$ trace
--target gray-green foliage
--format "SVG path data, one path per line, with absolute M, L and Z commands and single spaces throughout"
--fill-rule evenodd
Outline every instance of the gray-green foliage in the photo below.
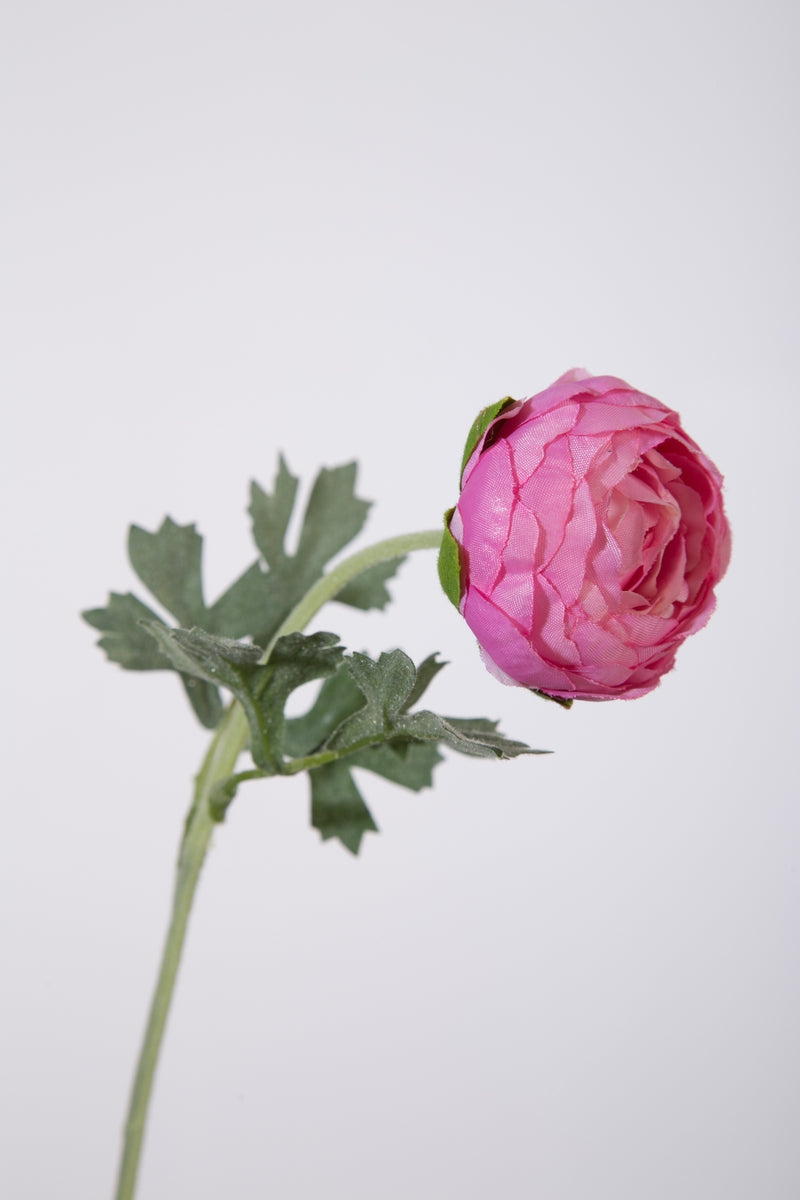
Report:
M 443 664 L 432 655 L 417 668 L 401 649 L 380 655 L 376 662 L 360 652 L 347 657 L 335 634 L 321 632 L 306 636 L 297 632 L 278 639 L 266 664 L 259 647 L 212 635 L 200 629 L 171 629 L 151 621 L 147 627 L 179 670 L 199 680 L 222 683 L 239 700 L 247 718 L 252 756 L 257 769 L 223 781 L 214 794 L 213 809 L 221 820 L 242 779 L 310 772 L 313 824 L 324 838 L 337 837 L 355 854 L 366 831 L 377 829 L 351 773 L 354 767 L 364 768 L 414 791 L 433 785 L 432 770 L 442 757 L 438 748 L 443 745 L 470 756 L 508 758 L 533 751 L 523 744 L 503 737 L 491 720 L 442 717 L 428 710 L 411 711 Z M 303 716 L 287 719 L 284 710 L 291 691 L 315 679 L 325 680 L 313 704 Z
M 535 751 L 500 734 L 492 720 L 444 717 L 416 706 L 443 664 L 433 654 L 417 667 L 401 649 L 373 658 L 357 653 L 348 656 L 335 633 L 277 635 L 287 616 L 324 573 L 329 562 L 360 532 L 370 505 L 355 495 L 355 465 L 320 471 L 313 485 L 293 553 L 286 549 L 286 535 L 299 486 L 281 458 L 272 494 L 252 484 L 250 511 L 259 558 L 210 606 L 205 603 L 202 576 L 202 540 L 193 525 L 179 526 L 167 517 L 155 534 L 132 526 L 128 553 L 137 574 L 157 603 L 179 623 L 175 628 L 134 594 L 111 594 L 107 607 L 87 611 L 82 616 L 103 634 L 99 643 L 111 661 L 131 670 L 171 669 L 179 673 L 198 718 L 212 728 L 222 716 L 221 687 L 237 698 L 246 716 L 253 767 L 218 783 L 211 798 L 212 813 L 222 821 L 241 781 L 256 777 L 310 773 L 311 821 L 324 839 L 335 837 L 356 854 L 365 832 L 377 829 L 352 773 L 361 768 L 416 792 L 431 785 L 442 746 L 476 757 L 510 758 Z M 385 585 L 402 560 L 397 558 L 366 569 L 335 597 L 358 608 L 383 608 L 390 598 Z M 286 702 L 296 689 L 311 681 L 322 681 L 315 699 L 304 715 L 286 718 Z
M 318 472 L 304 513 L 294 554 L 286 550 L 286 532 L 295 507 L 298 483 L 281 456 L 272 494 L 254 482 L 251 487 L 252 534 L 260 555 L 210 607 L 205 602 L 202 575 L 203 540 L 193 525 L 180 526 L 167 517 L 155 533 L 133 525 L 129 531 L 128 552 L 134 571 L 158 603 L 184 628 L 197 627 L 211 634 L 236 639 L 246 637 L 266 646 L 294 607 L 324 571 L 329 561 L 360 532 L 371 504 L 355 495 L 355 463 Z M 177 669 L 196 714 L 206 727 L 215 728 L 223 712 L 217 682 L 188 675 L 143 629 L 143 621 L 167 625 L 161 615 L 133 594 L 112 593 L 106 607 L 84 611 L 83 618 L 103 634 L 99 642 L 110 660 L 129 670 Z M 383 608 L 391 599 L 385 584 L 403 561 L 400 557 L 367 570 L 337 595 L 337 601 L 362 609 Z

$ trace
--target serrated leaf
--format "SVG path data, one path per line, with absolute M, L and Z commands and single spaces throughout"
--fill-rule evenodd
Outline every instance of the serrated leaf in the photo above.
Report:
M 509 739 L 498 733 L 488 730 L 484 727 L 491 723 L 480 720 L 459 719 L 453 720 L 441 717 L 428 710 L 404 716 L 401 727 L 406 736 L 443 743 L 462 754 L 474 757 L 514 758 L 522 754 L 537 753 L 525 744 Z
M 281 456 L 272 494 L 253 483 L 250 502 L 254 539 L 268 569 L 258 559 L 208 608 L 204 603 L 202 579 L 202 539 L 193 525 L 181 526 L 168 517 L 154 534 L 134 525 L 129 532 L 129 557 L 141 580 L 185 632 L 195 627 L 209 634 L 236 639 L 248 637 L 257 645 L 270 645 L 284 620 L 323 574 L 328 561 L 360 531 L 370 505 L 354 494 L 356 464 L 320 471 L 313 485 L 294 556 L 287 552 L 285 541 L 299 485 Z M 133 595 L 123 597 L 113 594 L 106 609 L 87 610 L 84 618 L 106 635 L 99 642 L 110 658 L 126 668 L 148 670 L 173 668 L 208 685 L 188 690 L 193 706 L 205 725 L 222 709 L 213 682 L 197 672 L 196 659 L 189 668 L 181 655 L 187 648 L 178 641 L 162 639 L 160 649 L 152 643 L 141 622 L 165 623 L 160 615 Z M 404 559 L 399 558 L 370 568 L 340 591 L 337 600 L 359 608 L 384 607 L 390 598 L 385 584 Z
M 297 633 L 278 639 L 267 664 L 260 663 L 263 652 L 258 646 L 213 634 L 195 627 L 189 630 L 172 629 L 151 620 L 145 627 L 179 671 L 197 681 L 225 686 L 239 700 L 247 718 L 253 759 L 259 768 L 274 773 L 281 771 L 285 722 L 284 707 L 291 692 L 309 681 L 333 675 L 342 660 L 344 651 L 335 634 L 321 632 L 308 636 Z
M 377 831 L 377 827 L 352 778 L 349 768 L 345 762 L 337 761 L 310 771 L 311 795 L 311 823 L 319 832 L 323 840 L 335 837 L 354 855 L 358 853 L 365 832 Z
M 214 684 L 221 683 L 232 689 L 240 682 L 238 672 L 245 668 L 256 668 L 263 651 L 257 646 L 218 635 L 211 634 L 195 626 L 190 629 L 170 628 L 159 622 L 144 622 L 147 630 L 178 671 Z
M 138 576 L 164 608 L 173 615 L 181 626 L 201 625 L 205 612 L 202 585 L 202 538 L 197 532 L 194 525 L 179 526 L 167 516 L 154 534 L 134 525 L 129 530 L 128 550 L 131 563 Z
M 251 502 L 249 510 L 253 524 L 253 536 L 257 546 L 270 568 L 279 569 L 286 561 L 285 538 L 294 505 L 299 481 L 289 471 L 284 459 L 281 454 L 272 495 L 268 494 L 255 481 L 251 485 Z
M 170 670 L 170 664 L 160 651 L 150 635 L 142 626 L 142 621 L 158 621 L 157 615 L 133 594 L 111 593 L 107 607 L 87 610 L 81 614 L 86 622 L 105 634 L 98 642 L 109 659 L 126 669 L 135 670 Z
M 375 565 L 364 571 L 336 594 L 333 600 L 363 610 L 382 609 L 391 601 L 391 596 L 385 585 L 387 580 L 393 577 L 405 560 L 406 556 L 401 556 Z
M 376 662 L 362 654 L 354 653 L 345 664 L 353 681 L 364 696 L 364 705 L 339 726 L 325 744 L 326 749 L 354 750 L 369 742 L 378 743 L 397 730 L 400 717 L 416 685 L 416 672 L 412 661 L 403 651 L 396 650 L 381 654 Z
M 371 733 L 393 728 L 410 697 L 416 682 L 416 672 L 412 661 L 403 651 L 395 650 L 388 653 L 382 653 L 376 663 L 364 654 L 354 653 L 348 661 L 347 666 L 352 678 L 365 697 L 365 706 L 347 722 L 347 741 L 356 741 Z M 331 740 L 331 746 L 338 746 L 341 730 Z
M 273 496 L 253 483 L 251 507 L 254 540 L 271 567 L 266 579 L 266 593 L 260 621 L 247 631 L 261 644 L 269 644 L 283 621 L 308 590 L 323 574 L 327 564 L 362 528 L 370 504 L 354 495 L 356 463 L 321 470 L 315 479 L 302 521 L 296 553 L 290 555 L 284 543 L 298 483 L 281 459 Z M 334 599 L 359 608 L 384 607 L 390 598 L 385 584 L 403 560 L 399 558 L 370 568 L 344 588 Z
M 345 667 L 341 667 L 334 676 L 325 680 L 312 707 L 301 716 L 286 721 L 285 744 L 286 752 L 294 757 L 305 757 L 319 749 L 339 725 L 364 705 L 364 696 L 352 679 Z
M 269 731 L 275 753 L 282 753 L 284 744 L 285 718 L 284 711 L 290 693 L 307 682 L 333 675 L 342 661 L 344 651 L 336 634 L 319 632 L 309 636 L 296 633 L 278 639 L 266 667 L 260 669 L 263 674 L 259 679 L 254 690 L 256 701 L 264 724 Z
M 496 731 L 496 725 L 483 719 L 458 719 L 452 721 L 425 710 L 413 713 L 406 711 L 417 688 L 417 677 L 412 661 L 400 649 L 382 655 L 376 662 L 361 654 L 355 654 L 345 662 L 348 671 L 365 698 L 364 706 L 343 722 L 328 739 L 323 748 L 345 754 L 359 751 L 367 745 L 384 741 L 411 740 L 425 742 L 442 742 L 461 753 L 477 757 L 509 758 L 532 751 L 525 744 L 506 738 Z M 425 674 L 431 677 L 433 664 L 430 659 L 425 662 Z
M 433 786 L 433 768 L 444 759 L 434 744 L 409 741 L 394 741 L 368 747 L 347 757 L 346 762 L 353 766 L 362 767 L 412 791 L 418 791 Z
M 257 560 L 221 595 L 207 611 L 202 626 L 210 631 L 234 638 L 253 636 L 253 631 L 270 621 L 269 611 L 274 604 L 275 598 L 269 575 L 263 569 Z
M 273 744 L 270 730 L 266 727 L 256 696 L 259 686 L 265 682 L 268 667 L 258 665 L 263 650 L 251 644 L 211 634 L 196 627 L 189 629 L 172 629 L 149 621 L 145 626 L 177 669 L 193 680 L 192 690 L 186 689 L 196 711 L 202 722 L 204 709 L 200 707 L 203 696 L 209 697 L 200 685 L 222 684 L 239 700 L 246 716 L 250 733 L 250 748 L 254 761 L 264 770 L 274 774 L 279 768 L 279 752 Z
M 323 468 L 316 477 L 306 509 L 295 558 L 313 578 L 318 577 L 327 563 L 359 533 L 363 526 L 371 504 L 355 496 L 356 463 L 352 462 L 333 469 Z
M 408 711 L 413 705 L 417 703 L 427 689 L 433 679 L 448 663 L 438 660 L 438 654 L 434 653 L 426 658 L 416 669 L 416 677 L 415 682 L 407 698 L 402 707 L 402 711 Z

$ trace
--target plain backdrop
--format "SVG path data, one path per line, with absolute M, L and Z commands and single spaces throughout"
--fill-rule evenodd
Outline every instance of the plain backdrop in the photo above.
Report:
M 8 1200 L 100 1200 L 110 1196 L 130 1078 L 164 932 L 180 827 L 206 741 L 171 675 L 131 675 L 107 664 L 77 613 L 135 585 L 124 551 L 127 525 L 196 521 L 207 542 L 207 592 L 213 599 L 249 561 L 248 480 L 271 484 L 279 449 L 306 482 L 320 465 L 359 459 L 361 493 L 376 502 L 362 542 L 433 525 L 454 500 L 462 441 L 477 410 L 505 395 L 531 395 L 573 365 L 622 376 L 680 411 L 687 429 L 724 471 L 735 552 L 710 625 L 681 650 L 677 670 L 646 700 L 557 708 L 488 677 L 468 629 L 438 590 L 432 553 L 419 553 L 399 577 L 391 610 L 366 617 L 334 605 L 315 624 L 372 653 L 400 644 L 418 659 L 436 649 L 451 662 L 429 693 L 439 711 L 500 717 L 504 731 L 555 753 L 500 765 L 448 757 L 434 790 L 415 795 L 368 776 L 361 782 L 380 828 L 356 859 L 310 830 L 305 780 L 249 784 L 217 835 L 199 889 L 148 1128 L 139 1200 L 792 1200 L 800 1194 L 798 1035 L 798 797 L 796 793 L 797 402 L 797 9 L 786 0 L 492 1 L 99 3 L 26 0 L 0 17 L 3 466 L 3 835 L 0 847 L 0 1193 Z

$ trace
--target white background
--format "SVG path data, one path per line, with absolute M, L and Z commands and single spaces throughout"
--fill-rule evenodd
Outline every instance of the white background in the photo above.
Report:
M 200 887 L 148 1128 L 139 1200 L 317 1200 L 791 1200 L 798 1196 L 798 799 L 792 788 L 796 757 L 797 327 L 796 8 L 786 3 L 509 2 L 95 3 L 8 3 L 0 28 L 2 269 L 4 720 L 0 1126 L 0 1193 L 9 1200 L 99 1200 L 110 1195 L 128 1086 L 165 924 L 180 825 L 206 739 L 170 675 L 129 675 L 106 663 L 77 612 L 135 584 L 124 554 L 127 523 L 199 522 L 212 599 L 249 560 L 247 481 L 271 482 L 279 448 L 297 474 L 358 457 L 362 493 L 376 501 L 365 540 L 436 525 L 454 496 L 463 437 L 477 410 L 506 394 L 531 395 L 572 365 L 620 375 L 671 405 L 725 475 L 735 554 L 710 626 L 682 649 L 677 670 L 646 700 L 556 708 L 489 678 L 466 627 L 438 590 L 429 551 L 405 568 L 388 614 L 365 617 L 334 606 L 319 620 L 356 648 L 440 652 L 452 663 L 429 694 L 439 710 L 500 716 L 505 731 L 556 753 L 503 765 L 452 758 L 439 768 L 437 790 L 416 796 L 367 777 L 363 786 L 380 827 L 357 860 L 309 830 L 305 781 L 250 784 L 218 834 Z

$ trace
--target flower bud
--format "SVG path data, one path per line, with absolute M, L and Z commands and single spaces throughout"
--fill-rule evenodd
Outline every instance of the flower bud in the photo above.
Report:
M 672 667 L 679 644 L 706 623 L 715 605 L 714 588 L 728 567 L 731 535 L 723 507 L 721 474 L 682 428 L 677 414 L 658 401 L 609 376 L 592 377 L 582 370 L 571 370 L 540 394 L 522 401 L 505 400 L 479 414 L 466 445 L 458 505 L 449 513 L 440 561 L 442 584 L 477 638 L 487 667 L 498 679 L 564 699 L 637 698 L 652 690 Z

